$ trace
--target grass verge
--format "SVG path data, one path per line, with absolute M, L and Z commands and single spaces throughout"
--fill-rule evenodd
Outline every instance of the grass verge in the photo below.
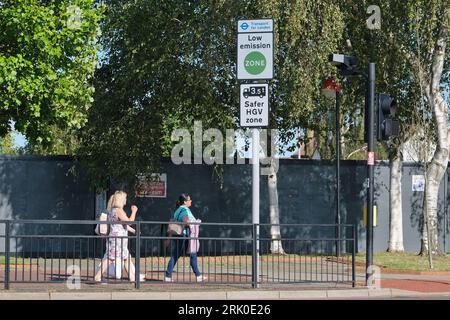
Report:
M 428 256 L 420 256 L 415 253 L 396 253 L 383 252 L 379 253 L 374 253 L 373 259 L 375 264 L 381 268 L 409 271 L 450 271 L 450 255 L 446 254 L 433 256 L 433 269 L 430 269 Z M 356 254 L 356 262 L 365 263 L 365 253 Z
M 30 262 L 31 262 L 29 258 L 21 259 L 23 258 L 17 258 L 11 257 L 9 261 L 10 261 L 10 265 L 30 265 Z M 6 260 L 5 256 L 0 256 L 0 265 L 4 265 L 6 264 Z M 31 264 L 33 264 L 34 260 L 33 262 Z

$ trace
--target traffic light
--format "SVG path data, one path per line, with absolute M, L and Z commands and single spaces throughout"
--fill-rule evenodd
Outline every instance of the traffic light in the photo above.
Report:
M 389 140 L 390 136 L 395 136 L 399 134 L 399 124 L 398 120 L 394 119 L 396 108 L 396 101 L 387 94 L 383 93 L 379 93 L 377 101 L 378 105 L 377 139 L 379 141 L 384 141 Z

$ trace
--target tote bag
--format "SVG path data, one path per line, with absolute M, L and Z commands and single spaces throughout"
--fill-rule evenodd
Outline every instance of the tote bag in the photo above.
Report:
M 108 232 L 109 226 L 108 224 L 98 223 L 95 228 L 95 233 L 98 235 L 106 235 L 110 232 Z M 97 220 L 101 222 L 103 221 L 107 221 L 108 215 L 105 213 L 101 213 L 98 218 Z

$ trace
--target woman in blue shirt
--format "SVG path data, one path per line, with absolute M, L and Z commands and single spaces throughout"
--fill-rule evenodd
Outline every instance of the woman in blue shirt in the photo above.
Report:
M 189 239 L 189 231 L 188 227 L 183 229 L 183 234 L 173 241 L 171 256 L 165 274 L 165 282 L 173 282 L 172 275 L 173 270 L 179 258 L 188 247 Z M 190 196 L 185 194 L 181 194 L 176 204 L 177 208 L 174 214 L 174 219 L 178 221 L 183 222 L 188 226 L 190 222 L 202 222 L 196 219 L 189 208 L 192 204 L 192 200 Z M 197 282 L 201 282 L 207 279 L 200 272 L 198 268 L 197 259 L 197 253 L 190 253 L 190 264 L 194 273 L 196 277 Z

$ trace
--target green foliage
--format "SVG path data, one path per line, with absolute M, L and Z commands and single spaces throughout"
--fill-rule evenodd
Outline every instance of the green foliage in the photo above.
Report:
M 448 1 L 443 0 L 425 1 L 358 1 L 348 0 L 339 2 L 341 10 L 345 15 L 346 27 L 343 40 L 349 39 L 352 45 L 350 49 L 343 41 L 341 50 L 345 53 L 357 57 L 359 61 L 358 66 L 360 70 L 366 70 L 368 63 L 372 62 L 376 63 L 376 91 L 390 93 L 397 101 L 397 110 L 396 117 L 400 120 L 401 134 L 389 144 L 384 145 L 387 152 L 392 153 L 415 132 L 425 129 L 427 137 L 434 138 L 433 129 L 434 125 L 430 105 L 426 103 L 425 94 L 420 86 L 419 65 L 423 68 L 424 76 L 429 76 L 432 58 L 431 53 L 434 48 L 438 28 L 441 23 L 444 11 L 448 6 Z M 381 10 L 381 28 L 373 30 L 367 28 L 366 21 L 370 15 L 366 11 L 369 5 L 378 5 Z M 362 80 L 349 79 L 344 88 L 347 97 L 364 97 L 364 86 Z M 449 87 L 448 74 L 441 79 L 443 87 Z M 445 64 L 448 71 L 449 61 L 449 54 L 447 49 Z M 351 113 L 344 103 L 344 112 Z M 378 159 L 382 158 L 380 145 Z M 364 139 L 361 131 L 360 139 Z M 364 106 L 360 102 L 359 107 Z
M 9 124 L 12 119 L 15 124 L 15 129 L 25 135 L 28 141 L 34 145 L 46 148 L 53 144 L 55 137 L 53 128 L 64 130 L 80 129 L 86 122 L 86 114 L 92 102 L 93 89 L 92 78 L 97 58 L 97 47 L 96 40 L 99 35 L 99 24 L 101 17 L 101 9 L 94 4 L 94 0 L 53 1 L 29 0 L 8 0 L 2 2 L 0 12 L 0 137 L 9 132 Z M 75 11 L 69 10 L 69 6 L 77 6 L 81 13 L 79 24 L 74 17 Z
M 225 133 L 225 128 L 236 128 L 239 114 L 238 85 L 236 78 L 236 20 L 244 18 L 273 18 L 275 27 L 275 77 L 271 82 L 271 127 L 281 130 L 281 143 L 286 143 L 293 138 L 295 128 L 310 129 L 317 131 L 321 152 L 331 158 L 334 152 L 328 132 L 334 132 L 333 123 L 328 120 L 330 112 L 334 112 L 334 101 L 326 100 L 320 93 L 322 82 L 329 77 L 339 78 L 336 68 L 327 63 L 328 54 L 339 51 L 359 58 L 359 69 L 365 70 L 369 61 L 377 63 L 377 92 L 391 92 L 399 102 L 399 117 L 403 122 L 402 131 L 411 123 L 411 106 L 421 105 L 422 99 L 413 66 L 404 53 L 404 47 L 410 51 L 415 48 L 413 32 L 419 30 L 409 19 L 413 17 L 420 18 L 420 30 L 434 30 L 427 18 L 440 1 L 428 5 L 422 0 L 418 6 L 400 1 L 376 2 L 382 9 L 382 30 L 369 30 L 366 26 L 368 1 L 345 0 L 338 3 L 330 0 L 315 2 L 303 0 L 291 1 L 185 1 L 170 3 L 153 0 L 106 1 L 106 18 L 102 26 L 102 40 L 103 58 L 95 78 L 95 102 L 89 113 L 89 122 L 80 135 L 82 146 L 79 154 L 89 157 L 87 162 L 94 179 L 98 184 L 107 184 L 110 179 L 130 180 L 138 173 L 149 173 L 158 171 L 160 156 L 169 156 L 174 143 L 171 139 L 172 130 L 184 128 L 192 132 L 194 121 L 202 121 L 203 128 L 219 128 Z M 341 101 L 342 118 L 343 158 L 365 159 L 365 151 L 354 152 L 364 146 L 364 78 L 349 77 L 341 81 L 344 91 Z M 428 37 L 435 33 L 429 32 L 420 36 L 425 47 L 432 42 Z M 353 48 L 347 48 L 346 39 L 352 40 Z M 403 47 L 393 46 L 392 41 L 401 43 Z M 378 159 L 388 155 L 380 151 Z
M 273 118 L 271 127 L 282 129 L 281 141 L 286 142 L 292 138 L 289 130 L 299 126 L 314 127 L 322 112 L 328 108 L 320 94 L 320 86 L 325 76 L 336 71 L 326 63 L 327 56 L 338 44 L 343 25 L 342 17 L 333 1 L 323 1 L 318 4 L 307 1 L 274 1 L 270 2 L 250 1 L 185 1 L 168 4 L 162 1 L 109 1 L 102 33 L 102 41 L 105 57 L 96 75 L 96 90 L 94 107 L 90 110 L 88 127 L 82 132 L 82 155 L 90 156 L 88 162 L 94 181 L 102 185 L 112 178 L 123 180 L 132 177 L 137 173 L 148 173 L 158 170 L 160 156 L 169 156 L 174 143 L 170 138 L 174 129 L 184 128 L 192 132 L 194 121 L 202 121 L 203 128 L 216 128 L 221 130 L 225 137 L 225 129 L 237 128 L 239 115 L 238 84 L 236 77 L 236 23 L 238 19 L 250 18 L 273 17 L 275 25 L 275 78 L 271 83 L 272 88 L 271 101 Z
M 44 146 L 40 144 L 33 144 L 28 141 L 27 145 L 23 148 L 22 153 L 29 154 L 52 155 L 76 155 L 78 150 L 80 146 L 79 140 L 77 137 L 77 131 L 68 129 L 63 130 L 54 125 L 49 127 L 51 133 L 52 139 L 52 143 L 48 146 Z
M 273 1 L 256 4 L 255 17 L 273 17 L 275 25 L 275 76 L 272 82 L 271 108 L 272 116 L 272 127 L 281 130 L 280 142 L 286 143 L 293 138 L 287 131 L 296 128 L 313 129 L 318 132 L 327 129 L 327 115 L 330 110 L 334 110 L 334 103 L 329 103 L 321 94 L 321 86 L 323 81 L 336 73 L 336 69 L 327 63 L 329 54 L 335 51 L 340 41 L 344 26 L 343 16 L 335 1 Z
M 1 138 L 0 139 L 0 154 L 15 154 L 19 153 L 19 149 L 18 151 L 16 147 L 15 149 L 12 133 L 13 132 L 8 132 L 6 135 Z
M 96 184 L 106 184 L 110 178 L 123 180 L 132 179 L 138 173 L 150 173 L 158 170 L 161 156 L 168 156 L 174 144 L 170 139 L 172 130 L 185 128 L 192 131 L 194 121 L 201 121 L 204 128 L 226 129 L 235 127 L 238 113 L 238 94 L 235 76 L 235 57 L 236 53 L 235 38 L 236 15 L 240 14 L 238 3 L 201 1 L 197 2 L 183 1 L 172 3 L 157 1 L 110 1 L 107 8 L 102 41 L 105 57 L 96 75 L 95 103 L 89 114 L 89 124 L 81 136 L 83 144 L 81 154 L 89 157 L 87 162 Z

